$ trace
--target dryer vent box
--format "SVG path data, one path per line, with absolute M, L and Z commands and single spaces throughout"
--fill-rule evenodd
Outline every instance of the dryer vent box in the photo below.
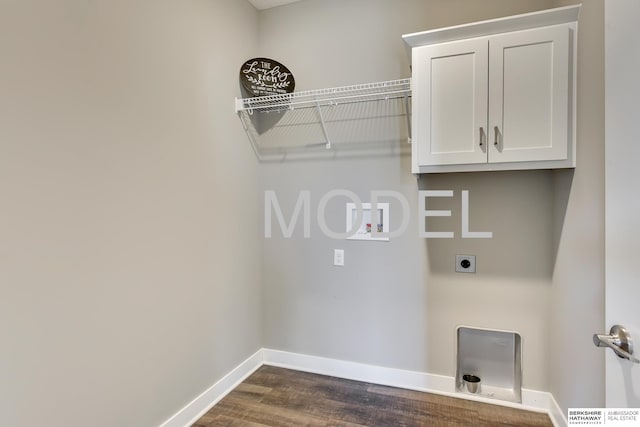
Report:
M 471 393 L 479 396 L 520 403 L 522 402 L 521 390 L 522 386 L 522 352 L 521 337 L 519 333 L 513 332 L 483 329 L 460 326 L 457 330 L 457 351 L 456 392 Z M 479 377 L 479 383 L 471 387 L 464 378 Z

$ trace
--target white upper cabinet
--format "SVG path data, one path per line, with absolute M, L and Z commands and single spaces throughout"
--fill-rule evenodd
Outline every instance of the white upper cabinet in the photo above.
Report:
M 575 168 L 575 65 L 577 18 L 580 5 L 408 35 L 403 37 L 412 48 L 412 169 L 414 173 L 524 169 Z
M 569 152 L 568 130 L 571 92 L 570 87 L 569 46 L 570 30 L 567 24 L 494 36 L 489 39 L 489 60 L 490 64 L 489 83 L 489 125 L 493 140 L 488 153 L 488 162 L 509 162 L 567 160 Z
M 412 88 L 412 142 L 420 166 L 487 163 L 486 136 L 488 112 L 488 45 L 486 40 L 474 39 L 413 48 L 412 56 L 413 69 Z

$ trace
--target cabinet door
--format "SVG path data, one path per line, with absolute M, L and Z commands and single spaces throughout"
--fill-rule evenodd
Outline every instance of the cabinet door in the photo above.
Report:
M 489 43 L 489 112 L 490 140 L 488 158 L 489 162 L 510 162 L 560 160 L 567 159 L 568 154 L 571 82 L 569 42 L 571 35 L 569 27 L 562 25 L 528 30 L 492 36 Z
M 487 161 L 486 146 L 488 87 L 488 42 L 486 38 L 482 38 L 414 48 L 412 61 L 413 73 L 412 93 L 413 113 L 414 169 L 420 166 L 483 163 Z

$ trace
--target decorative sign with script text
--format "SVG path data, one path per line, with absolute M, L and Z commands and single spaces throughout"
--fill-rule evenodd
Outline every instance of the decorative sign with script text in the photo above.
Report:
M 295 85 L 295 81 L 291 72 L 282 64 L 274 60 L 267 58 L 254 58 L 246 61 L 242 66 L 240 72 L 240 84 L 246 96 L 252 97 L 293 93 Z

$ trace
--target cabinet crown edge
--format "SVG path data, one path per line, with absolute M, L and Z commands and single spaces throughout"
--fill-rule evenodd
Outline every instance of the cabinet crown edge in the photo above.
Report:
M 523 14 L 482 21 L 408 34 L 401 36 L 409 48 L 416 47 L 452 41 L 484 36 L 545 26 L 576 22 L 580 12 L 581 4 L 544 10 Z

